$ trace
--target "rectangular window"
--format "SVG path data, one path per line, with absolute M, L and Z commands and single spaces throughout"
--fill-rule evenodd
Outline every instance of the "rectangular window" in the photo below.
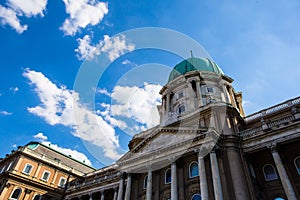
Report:
M 48 181 L 48 180 L 50 176 L 50 172 L 46 171 L 44 171 L 44 172 L 41 179 L 44 181 Z
M 185 97 L 184 96 L 184 95 L 183 91 L 182 91 L 178 93 L 178 99 Z
M 212 87 L 207 87 L 207 92 L 209 93 L 213 93 L 214 91 Z
M 33 167 L 32 165 L 27 163 L 24 168 L 23 170 L 23 174 L 24 173 L 28 175 L 30 175 L 31 172 Z
M 62 187 L 64 187 L 66 183 L 66 178 L 62 177 L 61 177 L 59 182 L 59 186 Z
M 11 167 L 13 162 L 10 162 L 6 170 L 7 171 L 9 171 Z
M 5 166 L 4 165 L 1 169 L 0 174 L 4 171 Z

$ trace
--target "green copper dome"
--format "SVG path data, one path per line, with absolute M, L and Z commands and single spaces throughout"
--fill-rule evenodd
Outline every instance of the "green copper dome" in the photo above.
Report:
M 219 66 L 217 64 L 210 60 L 206 58 L 199 58 L 193 57 L 185 60 L 176 65 L 169 75 L 169 79 L 168 82 L 172 81 L 173 80 L 179 76 L 182 75 L 186 74 L 187 72 L 194 71 L 206 71 L 213 72 L 219 75 L 223 74 L 223 72 Z

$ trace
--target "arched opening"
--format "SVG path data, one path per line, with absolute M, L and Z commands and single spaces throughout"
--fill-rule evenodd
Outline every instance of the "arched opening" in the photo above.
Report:
M 294 161 L 295 166 L 298 173 L 300 176 L 300 156 L 298 157 L 296 157 Z
M 166 170 L 165 175 L 165 184 L 171 183 L 171 169 L 167 169 L 169 170 Z
M 191 199 L 192 200 L 201 200 L 202 199 L 200 194 L 194 194 Z
M 145 190 L 147 187 L 148 176 L 147 174 L 144 178 L 143 187 Z
M 274 167 L 272 167 L 274 166 L 270 164 L 266 164 L 265 166 L 264 164 L 263 170 L 264 176 L 266 181 L 270 181 L 278 179 L 278 177 Z
M 192 162 L 189 166 L 189 177 L 191 178 L 199 176 L 198 163 L 194 161 L 195 162 Z
M 284 198 L 280 197 L 275 197 L 274 200 L 286 200 Z
M 19 188 L 18 188 L 16 189 L 15 189 L 10 198 L 10 199 L 14 200 L 18 200 L 22 192 L 23 191 Z
M 41 200 L 41 195 L 35 195 L 34 199 L 32 200 Z

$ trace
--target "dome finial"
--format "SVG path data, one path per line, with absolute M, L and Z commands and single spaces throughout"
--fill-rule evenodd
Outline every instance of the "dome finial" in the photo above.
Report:
M 190 50 L 191 56 L 191 58 L 193 58 L 193 54 L 192 50 Z

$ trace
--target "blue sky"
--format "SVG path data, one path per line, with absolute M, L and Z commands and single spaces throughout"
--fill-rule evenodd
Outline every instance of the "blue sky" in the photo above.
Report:
M 295 1 L 224 1 L 201 1 L 197 0 L 183 1 L 143 1 L 133 0 L 125 1 L 69 0 L 54 1 L 40 0 L 1 0 L 0 5 L 0 65 L 2 70 L 0 81 L 0 157 L 4 156 L 19 145 L 24 145 L 30 141 L 40 141 L 75 157 L 98 168 L 110 163 L 127 150 L 127 144 L 133 133 L 152 127 L 157 123 L 157 113 L 151 108 L 159 102 L 158 89 L 167 81 L 169 70 L 183 58 L 168 52 L 156 49 L 138 49 L 135 43 L 119 33 L 132 29 L 144 27 L 160 27 L 174 30 L 189 36 L 201 44 L 218 65 L 223 69 L 224 73 L 233 78 L 236 91 L 243 91 L 244 107 L 247 115 L 299 95 L 298 79 L 300 72 L 298 61 L 300 54 L 300 1 Z M 76 83 L 82 69 L 87 67 L 92 63 L 106 63 L 110 63 L 100 77 L 96 85 L 87 89 L 89 95 L 95 95 L 92 103 L 85 99 L 85 94 L 77 90 Z M 94 77 L 92 72 L 84 83 L 78 82 L 88 87 L 89 77 Z M 186 45 L 177 41 L 173 41 L 178 47 Z M 105 55 L 107 59 L 101 60 L 101 55 Z M 73 118 L 74 110 L 78 117 Z

